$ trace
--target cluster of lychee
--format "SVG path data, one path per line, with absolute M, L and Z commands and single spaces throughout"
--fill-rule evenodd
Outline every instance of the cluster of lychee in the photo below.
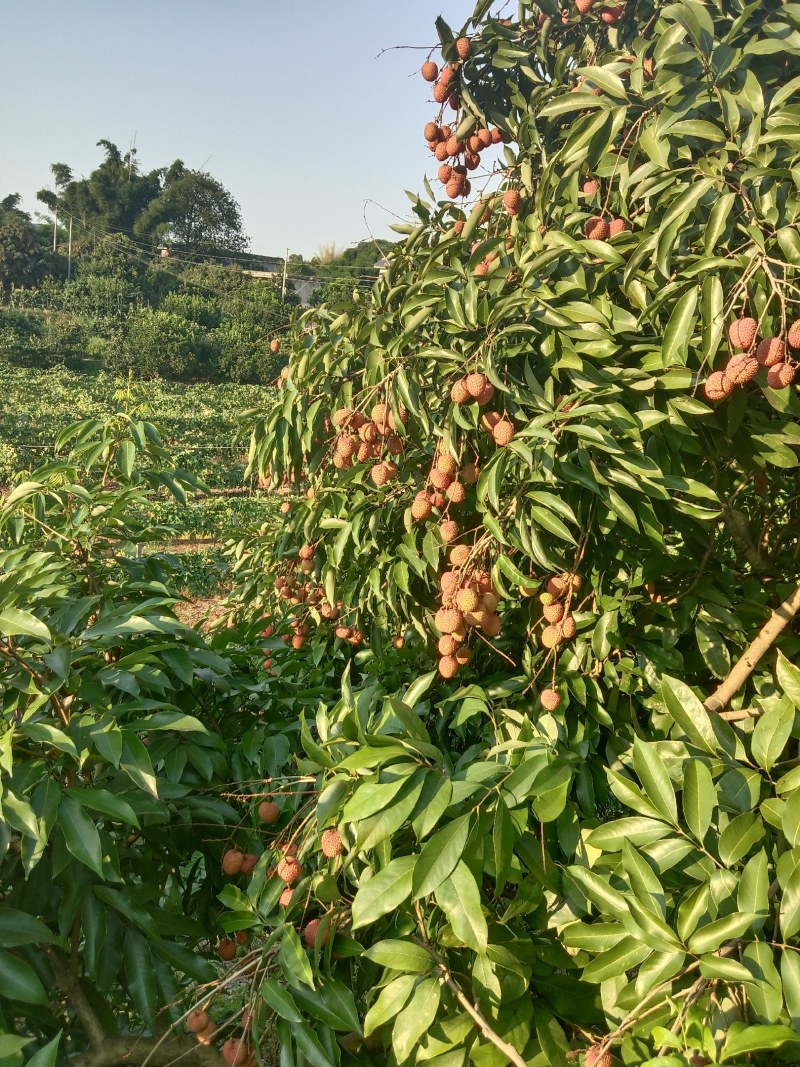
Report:
M 434 618 L 434 625 L 441 636 L 438 641 L 438 671 L 444 679 L 452 679 L 460 667 L 470 662 L 472 653 L 465 643 L 470 630 L 480 630 L 488 639 L 496 638 L 500 633 L 501 621 L 497 611 L 500 598 L 487 571 L 470 567 L 473 550 L 467 545 L 455 545 L 448 554 L 450 568 L 440 576 L 440 606 Z
M 545 591 L 539 594 L 539 602 L 541 606 L 541 619 L 545 624 L 540 637 L 543 648 L 553 649 L 576 636 L 576 625 L 573 617 L 569 612 L 569 605 L 573 594 L 582 588 L 583 580 L 579 575 L 572 573 L 550 576 L 546 584 Z
M 348 469 L 356 462 L 365 463 L 374 461 L 370 473 L 373 482 L 380 487 L 396 479 L 399 473 L 399 467 L 395 459 L 404 453 L 404 441 L 397 431 L 397 420 L 389 405 L 380 402 L 372 408 L 369 418 L 361 411 L 345 408 L 337 410 L 331 417 L 332 425 L 339 431 L 335 439 L 333 449 L 333 464 L 338 469 Z M 398 417 L 401 423 L 405 424 L 408 418 L 406 408 L 399 406 Z
M 479 474 L 478 466 L 472 462 L 464 464 L 461 468 L 451 454 L 444 449 L 440 449 L 434 459 L 428 475 L 428 483 L 431 488 L 417 493 L 411 507 L 412 518 L 416 521 L 423 521 L 429 518 L 433 508 L 441 509 L 448 503 L 459 506 L 466 498 L 466 487 L 473 485 L 477 482 Z
M 728 339 L 734 352 L 723 369 L 710 374 L 704 386 L 705 396 L 714 402 L 728 397 L 735 387 L 745 385 L 755 377 L 761 367 L 767 368 L 767 385 L 773 389 L 779 390 L 789 387 L 795 380 L 799 364 L 789 355 L 789 350 L 800 351 L 800 321 L 794 323 L 789 329 L 785 340 L 777 336 L 765 337 L 757 344 L 758 322 L 749 316 L 735 319 L 728 329 Z
M 607 25 L 613 25 L 621 19 L 624 13 L 624 5 L 615 5 L 611 6 L 604 6 L 599 9 L 599 16 L 601 21 Z M 580 16 L 590 13 L 596 5 L 597 0 L 575 0 L 575 7 Z

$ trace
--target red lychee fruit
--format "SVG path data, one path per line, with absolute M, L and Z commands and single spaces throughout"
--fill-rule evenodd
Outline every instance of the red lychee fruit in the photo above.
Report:
M 211 1019 L 205 1010 L 194 1010 L 187 1016 L 186 1025 L 188 1031 L 195 1034 L 199 1034 L 207 1028 Z
M 222 868 L 224 873 L 229 876 L 234 876 L 240 873 L 244 859 L 244 855 L 241 851 L 235 850 L 229 850 L 224 853 L 222 860 Z
M 601 1052 L 601 1046 L 597 1045 L 589 1048 L 586 1053 L 584 1060 L 585 1067 L 612 1067 L 613 1062 L 613 1058 L 610 1052 Z
M 236 944 L 231 938 L 225 938 L 219 942 L 217 951 L 220 958 L 225 962 L 232 960 L 236 954 Z
M 340 835 L 336 828 L 329 828 L 324 831 L 321 837 L 321 846 L 323 854 L 330 858 L 336 857 L 344 853 L 344 845 Z
M 458 643 L 454 637 L 448 634 L 440 637 L 437 646 L 440 656 L 454 656 L 458 648 Z
M 466 496 L 465 488 L 462 482 L 458 481 L 454 481 L 446 488 L 446 495 L 453 504 L 457 505 L 463 502 Z
M 609 237 L 613 238 L 624 232 L 627 232 L 628 227 L 625 219 L 615 218 L 609 222 Z
M 412 518 L 416 521 L 421 521 L 425 520 L 430 516 L 432 509 L 431 503 L 427 493 L 422 492 L 417 494 L 411 506 L 411 512 Z
M 246 1043 L 238 1038 L 232 1037 L 225 1042 L 222 1047 L 222 1053 L 225 1060 L 232 1067 L 244 1067 L 250 1056 L 250 1051 Z
M 499 616 L 494 613 L 487 613 L 482 623 L 481 629 L 487 637 L 492 638 L 499 636 L 501 628 L 501 620 Z
M 459 528 L 456 522 L 452 520 L 446 520 L 440 524 L 439 528 L 442 539 L 445 543 L 455 540 L 458 536 L 459 532 Z
M 470 38 L 462 37 L 455 40 L 455 46 L 456 52 L 460 59 L 465 60 L 471 56 L 471 43 L 469 39 Z
M 427 122 L 424 128 L 423 134 L 426 141 L 433 144 L 437 143 L 439 140 L 440 129 L 436 123 L 432 122 Z
M 449 87 L 440 81 L 435 83 L 433 90 L 433 97 L 435 102 L 441 104 L 445 103 L 451 95 L 451 91 Z
M 468 545 L 459 545 L 454 547 L 450 550 L 449 557 L 449 561 L 452 566 L 457 567 L 461 567 L 468 561 L 471 550 Z
M 293 895 L 293 890 L 287 886 L 282 892 L 279 898 L 279 904 L 281 907 L 288 908 L 291 902 Z
M 724 369 L 724 377 L 736 385 L 744 385 L 755 377 L 759 368 L 759 363 L 757 359 L 744 353 L 738 353 L 731 358 Z
M 717 401 L 723 399 L 728 395 L 732 386 L 726 383 L 723 371 L 717 371 L 710 374 L 704 386 L 704 393 L 708 400 Z
M 607 220 L 598 216 L 589 219 L 585 225 L 584 230 L 586 239 L 604 241 L 609 237 L 610 231 L 610 226 Z
M 460 404 L 468 403 L 471 399 L 466 383 L 466 380 L 463 378 L 456 381 L 451 388 L 450 396 L 453 403 Z
M 446 505 L 446 499 L 443 493 L 438 491 L 436 491 L 430 494 L 430 500 L 433 508 L 441 510 Z
M 576 625 L 572 616 L 568 616 L 563 619 L 560 625 L 561 633 L 564 640 L 572 640 L 576 634 Z
M 478 467 L 473 462 L 465 464 L 460 473 L 460 479 L 467 485 L 473 485 L 477 483 L 479 475 Z
M 575 0 L 575 7 L 581 15 L 587 14 L 592 8 L 594 6 L 595 0 Z
M 794 349 L 800 349 L 800 320 L 790 325 L 787 335 L 788 344 Z
M 787 387 L 792 384 L 795 379 L 797 367 L 786 362 L 782 362 L 773 365 L 768 369 L 767 382 L 768 386 L 773 389 L 782 389 Z
M 556 602 L 551 604 L 544 605 L 542 609 L 542 616 L 548 623 L 555 624 L 562 621 L 564 614 L 564 606 L 560 603 Z
M 291 885 L 299 879 L 301 872 L 301 867 L 299 861 L 293 856 L 285 855 L 278 864 L 276 870 L 277 875 L 280 880 L 284 881 L 287 885 Z
M 499 446 L 506 446 L 513 439 L 515 432 L 515 427 L 511 421 L 503 418 L 495 424 L 492 430 L 492 436 L 495 442 Z
M 453 172 L 452 166 L 448 164 L 442 164 L 438 170 L 438 175 L 439 181 L 446 186 L 451 179 Z
M 452 679 L 457 673 L 459 665 L 455 656 L 449 655 L 440 657 L 438 664 L 438 670 L 441 677 L 447 680 Z
M 251 874 L 258 862 L 259 858 L 257 855 L 249 853 L 244 855 L 241 871 L 242 874 L 247 875 Z
M 595 196 L 600 190 L 600 183 L 595 179 L 590 179 L 583 183 L 582 189 L 583 193 L 588 196 Z
M 624 12 L 623 6 L 619 5 L 617 6 L 603 8 L 600 12 L 600 18 L 606 25 L 613 25 L 620 20 Z
M 503 203 L 506 210 L 510 215 L 515 216 L 519 214 L 521 207 L 521 197 L 519 191 L 515 189 L 507 189 L 503 196 Z
M 312 919 L 306 925 L 303 931 L 303 934 L 306 945 L 310 948 L 314 948 L 317 942 L 317 938 L 321 920 L 317 919 Z M 326 929 L 320 937 L 320 944 L 323 945 L 327 943 L 329 935 L 329 929 Z
M 552 688 L 546 688 L 540 694 L 540 701 L 542 706 L 546 711 L 551 712 L 556 711 L 559 707 L 561 703 L 561 697 L 558 691 Z
M 730 326 L 728 330 L 728 337 L 732 348 L 748 351 L 752 346 L 755 340 L 757 329 L 757 321 L 748 317 L 743 317 L 735 320 Z
M 437 64 L 429 60 L 421 66 L 421 73 L 424 80 L 430 83 L 435 82 L 439 72 Z
M 280 351 L 281 343 L 279 339 L 273 338 L 270 342 L 270 349 L 273 353 L 277 353 Z
M 442 634 L 451 634 L 459 630 L 463 623 L 463 616 L 461 612 L 453 608 L 442 608 L 436 613 L 434 624 L 437 630 Z
M 465 380 L 466 387 L 468 392 L 472 398 L 476 398 L 480 396 L 489 383 L 485 375 L 481 373 L 476 372 L 468 375 Z
M 767 368 L 771 367 L 785 359 L 786 347 L 782 339 L 775 337 L 769 337 L 762 340 L 759 344 L 756 351 L 756 357 L 759 363 Z

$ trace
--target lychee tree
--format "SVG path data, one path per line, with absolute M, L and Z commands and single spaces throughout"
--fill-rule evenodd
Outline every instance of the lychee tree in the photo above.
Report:
M 411 198 L 416 218 L 374 290 L 349 311 L 318 307 L 299 320 L 278 407 L 249 414 L 252 466 L 261 476 L 303 484 L 278 529 L 236 547 L 240 608 L 273 614 L 283 635 L 271 638 L 273 691 L 308 670 L 342 675 L 342 699 L 303 718 L 298 771 L 316 787 L 283 806 L 275 831 L 275 872 L 236 906 L 270 931 L 259 995 L 276 1014 L 284 1045 L 312 1062 L 600 1064 L 776 1063 L 800 1056 L 799 674 L 795 617 L 800 605 L 797 348 L 800 343 L 800 204 L 795 176 L 799 156 L 800 4 L 730 0 L 630 0 L 618 6 L 543 0 L 503 20 L 483 1 L 458 35 L 439 20 L 440 52 L 422 67 L 437 104 L 425 132 L 445 194 Z

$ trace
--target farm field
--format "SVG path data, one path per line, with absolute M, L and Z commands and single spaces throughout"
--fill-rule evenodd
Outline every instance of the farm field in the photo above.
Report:
M 177 464 L 200 476 L 211 492 L 181 505 L 172 499 L 154 502 L 147 515 L 153 524 L 172 527 L 176 541 L 164 545 L 178 551 L 184 594 L 193 598 L 210 598 L 224 586 L 226 567 L 221 550 L 223 542 L 263 523 L 276 508 L 275 498 L 257 489 L 254 479 L 244 480 L 248 448 L 234 442 L 241 413 L 263 402 L 265 390 L 262 386 L 200 383 L 188 384 L 161 381 L 131 382 L 100 373 L 83 373 L 63 368 L 39 369 L 2 365 L 3 399 L 0 409 L 0 487 L 5 487 L 29 475 L 45 458 L 52 457 L 57 434 L 73 422 L 124 410 L 155 423 Z

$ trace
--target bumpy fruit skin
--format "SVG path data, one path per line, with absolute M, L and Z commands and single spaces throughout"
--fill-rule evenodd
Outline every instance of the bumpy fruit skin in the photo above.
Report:
M 459 630 L 463 623 L 463 617 L 461 612 L 453 608 L 442 608 L 436 613 L 434 624 L 437 630 L 442 634 L 452 634 Z
M 245 854 L 243 861 L 241 871 L 242 874 L 247 875 L 251 874 L 258 862 L 259 857 L 254 854 Z
M 428 59 L 421 67 L 421 73 L 424 80 L 430 83 L 435 82 L 439 72 L 436 64 Z
M 469 392 L 467 388 L 465 379 L 458 379 L 453 385 L 451 389 L 450 396 L 453 403 L 460 404 L 468 403 L 471 399 Z
M 439 140 L 439 128 L 435 122 L 427 122 L 423 131 L 424 139 L 431 144 L 436 144 Z
M 594 5 L 595 0 L 575 0 L 575 7 L 581 15 L 587 14 L 591 10 Z
M 757 321 L 748 317 L 736 319 L 730 326 L 728 332 L 729 341 L 733 348 L 748 351 L 752 346 L 755 340 L 757 329 Z
M 276 871 L 278 878 L 283 881 L 288 885 L 291 885 L 299 879 L 301 872 L 301 868 L 299 862 L 292 856 L 285 856 L 277 865 Z
M 763 366 L 769 368 L 784 360 L 786 352 L 786 347 L 783 341 L 777 337 L 766 338 L 760 342 L 756 351 L 756 357 L 759 363 Z
M 560 643 L 561 637 L 561 630 L 559 626 L 555 625 L 549 625 L 542 631 L 541 638 L 541 642 L 544 648 L 549 649 L 555 648 Z
M 543 618 L 550 624 L 557 624 L 563 619 L 564 613 L 564 608 L 562 604 L 558 603 L 543 605 L 542 614 Z
M 437 467 L 432 469 L 429 475 L 429 480 L 435 489 L 446 491 L 453 481 L 452 474 L 444 472 Z
M 773 365 L 769 368 L 767 379 L 767 383 L 770 388 L 777 389 L 782 389 L 787 387 L 792 384 L 795 379 L 797 368 L 789 363 L 784 362 Z
M 562 638 L 566 640 L 570 640 L 576 636 L 576 625 L 572 616 L 568 616 L 561 622 L 560 626 Z
M 223 1044 L 222 1051 L 223 1057 L 231 1067 L 242 1067 L 247 1061 L 249 1057 L 249 1050 L 245 1043 L 237 1038 L 230 1038 Z
M 444 657 L 455 655 L 458 649 L 458 643 L 453 636 L 448 634 L 440 637 L 437 645 L 437 649 L 440 655 Z
M 280 350 L 281 344 L 279 339 L 275 338 L 270 341 L 270 350 L 274 353 L 278 353 Z
M 323 854 L 330 859 L 341 855 L 345 851 L 343 842 L 337 828 L 329 828 L 324 831 L 321 837 L 321 846 Z
M 609 227 L 609 237 L 612 238 L 620 234 L 627 231 L 628 227 L 624 219 L 616 218 L 611 220 Z
M 473 485 L 477 483 L 479 475 L 478 467 L 473 463 L 467 463 L 462 469 L 460 473 L 460 479 L 467 485 Z
M 800 320 L 790 325 L 787 335 L 788 344 L 794 349 L 800 349 Z
M 469 39 L 465 37 L 461 37 L 456 40 L 455 45 L 456 52 L 460 59 L 464 60 L 470 57 L 471 53 L 471 43 Z
M 229 876 L 234 876 L 240 873 L 244 859 L 244 855 L 241 851 L 235 850 L 227 850 L 223 856 L 222 863 L 222 868 L 224 873 Z
M 469 558 L 471 550 L 468 545 L 459 545 L 453 547 L 449 554 L 449 561 L 452 566 L 457 567 L 463 566 Z
M 600 1046 L 592 1046 L 587 1050 L 584 1061 L 585 1067 L 612 1067 L 613 1058 L 610 1052 L 601 1052 Z
M 465 380 L 466 387 L 468 392 L 472 398 L 477 399 L 483 392 L 488 384 L 488 380 L 484 374 L 476 372 L 468 375 Z
M 317 937 L 321 920 L 315 919 L 311 919 L 304 928 L 303 934 L 306 945 L 310 948 L 316 947 Z M 320 945 L 327 944 L 329 933 L 327 929 L 320 937 Z
M 521 207 L 521 197 L 519 191 L 515 189 L 508 189 L 503 196 L 503 203 L 508 214 L 514 216 L 518 215 Z
M 463 483 L 454 480 L 447 488 L 446 493 L 452 504 L 460 504 L 465 500 L 466 492 Z
M 704 386 L 704 393 L 707 399 L 714 401 L 722 400 L 729 394 L 730 390 L 729 386 L 722 371 L 715 371 L 710 375 Z
M 758 372 L 759 364 L 757 359 L 744 353 L 739 353 L 729 360 L 723 372 L 726 379 L 736 385 L 743 385 L 752 380 Z
M 440 524 L 439 528 L 442 539 L 446 544 L 456 539 L 459 533 L 459 528 L 457 524 L 454 520 L 447 520 Z
M 432 510 L 432 506 L 427 494 L 418 494 L 411 506 L 411 512 L 412 518 L 416 521 L 422 521 L 427 519 L 430 515 Z
M 600 190 L 600 183 L 594 179 L 590 179 L 583 183 L 582 190 L 583 194 L 589 196 L 595 196 Z
M 616 6 L 603 8 L 600 13 L 600 17 L 603 22 L 608 25 L 612 25 L 619 21 L 624 12 L 623 6 L 619 5 Z
M 445 474 L 452 476 L 456 474 L 458 467 L 455 459 L 448 454 L 442 454 L 437 458 L 435 468 Z
M 439 659 L 438 666 L 438 670 L 441 677 L 448 680 L 453 678 L 457 674 L 459 665 L 457 659 L 453 656 L 444 656 Z
M 510 443 L 514 436 L 515 430 L 513 423 L 506 419 L 502 419 L 493 427 L 492 434 L 494 440 L 497 445 L 503 447 Z
M 204 1010 L 195 1010 L 190 1013 L 187 1018 L 186 1025 L 188 1031 L 195 1034 L 199 1034 L 207 1028 L 211 1019 Z
M 585 225 L 584 231 L 587 239 L 594 240 L 604 241 L 610 236 L 610 225 L 608 221 L 598 216 L 589 219 Z
M 459 666 L 465 666 L 472 660 L 472 650 L 466 646 L 462 646 L 457 651 L 455 655 L 456 660 Z
M 501 628 L 501 620 L 499 616 L 493 613 L 487 613 L 481 625 L 482 632 L 489 638 L 493 638 L 499 635 Z
M 561 697 L 557 690 L 550 688 L 543 690 L 540 695 L 540 701 L 543 708 L 548 712 L 552 712 L 558 709 L 561 703 Z
M 234 941 L 229 938 L 225 938 L 218 943 L 218 954 L 222 960 L 227 962 L 233 959 L 236 954 L 236 945 Z
M 281 907 L 288 908 L 291 903 L 293 895 L 293 891 L 290 887 L 286 887 L 282 892 L 279 898 L 279 904 Z
M 461 589 L 456 597 L 456 603 L 459 610 L 466 613 L 476 611 L 480 603 L 480 599 L 477 592 L 472 589 Z

